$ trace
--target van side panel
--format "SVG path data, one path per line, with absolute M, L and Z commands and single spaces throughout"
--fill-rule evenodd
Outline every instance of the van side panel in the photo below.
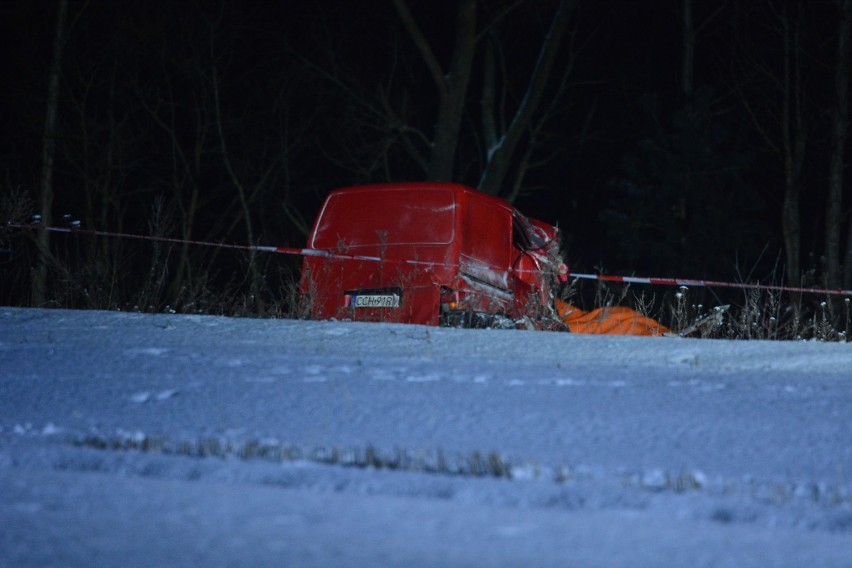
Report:
M 469 193 L 465 209 L 465 219 L 460 257 L 461 263 L 460 270 L 462 274 L 507 292 L 510 287 L 508 272 L 511 262 L 512 213 L 510 208 L 498 201 L 486 198 L 487 196 Z
M 459 281 L 456 288 L 464 292 L 468 308 L 478 312 L 490 314 L 509 314 L 513 306 L 512 286 L 510 276 L 511 263 L 512 209 L 503 201 L 483 193 L 467 190 L 465 197 L 462 218 L 462 234 L 459 258 Z

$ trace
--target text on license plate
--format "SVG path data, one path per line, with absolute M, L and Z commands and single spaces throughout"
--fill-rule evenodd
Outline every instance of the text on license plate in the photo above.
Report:
M 352 295 L 350 301 L 350 306 L 356 308 L 395 308 L 399 307 L 400 300 L 400 296 L 396 294 L 385 294 L 381 295 Z

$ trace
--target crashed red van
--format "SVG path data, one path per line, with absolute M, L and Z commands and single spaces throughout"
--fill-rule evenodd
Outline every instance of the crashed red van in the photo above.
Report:
M 562 324 L 552 305 L 558 282 L 565 279 L 567 270 L 559 257 L 559 229 L 524 216 L 505 201 L 457 183 L 417 182 L 358 186 L 338 189 L 329 194 L 314 224 L 305 251 L 299 289 L 309 305 L 311 318 L 363 321 L 378 321 L 466 327 L 517 327 L 554 328 Z

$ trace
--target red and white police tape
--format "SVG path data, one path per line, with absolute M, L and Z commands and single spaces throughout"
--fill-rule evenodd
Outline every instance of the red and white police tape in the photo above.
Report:
M 112 232 L 69 227 L 54 227 L 33 223 L 27 224 L 7 222 L 5 227 L 22 230 L 43 231 L 88 236 L 134 239 L 175 244 L 187 244 L 222 248 L 234 250 L 263 252 L 307 256 L 319 256 L 371 261 L 388 261 L 379 257 L 337 254 L 317 249 L 220 243 L 117 232 Z M 798 287 L 753 283 L 741 283 L 707 280 L 672 278 L 602 275 L 602 274 L 570 273 L 569 278 L 595 280 L 609 282 L 669 286 L 702 287 L 719 287 L 745 289 L 753 289 L 781 292 L 819 294 L 842 296 L 852 296 L 852 290 Z M 438 263 L 423 261 L 407 260 L 402 262 L 409 264 L 438 265 Z
M 598 280 L 612 282 L 691 287 L 721 287 L 747 289 L 755 289 L 771 291 L 779 291 L 797 293 L 807 293 L 852 296 L 852 290 L 811 288 L 749 283 L 739 283 L 705 280 L 627 276 L 617 276 L 594 274 L 588 274 L 570 273 L 571 278 Z

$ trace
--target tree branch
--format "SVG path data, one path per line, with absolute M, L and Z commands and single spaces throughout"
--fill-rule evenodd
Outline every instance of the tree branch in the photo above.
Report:
M 405 28 L 421 55 L 440 93 L 445 96 L 448 90 L 448 87 L 445 75 L 432 49 L 413 17 L 405 1 L 406 0 L 392 0 L 399 16 Z

